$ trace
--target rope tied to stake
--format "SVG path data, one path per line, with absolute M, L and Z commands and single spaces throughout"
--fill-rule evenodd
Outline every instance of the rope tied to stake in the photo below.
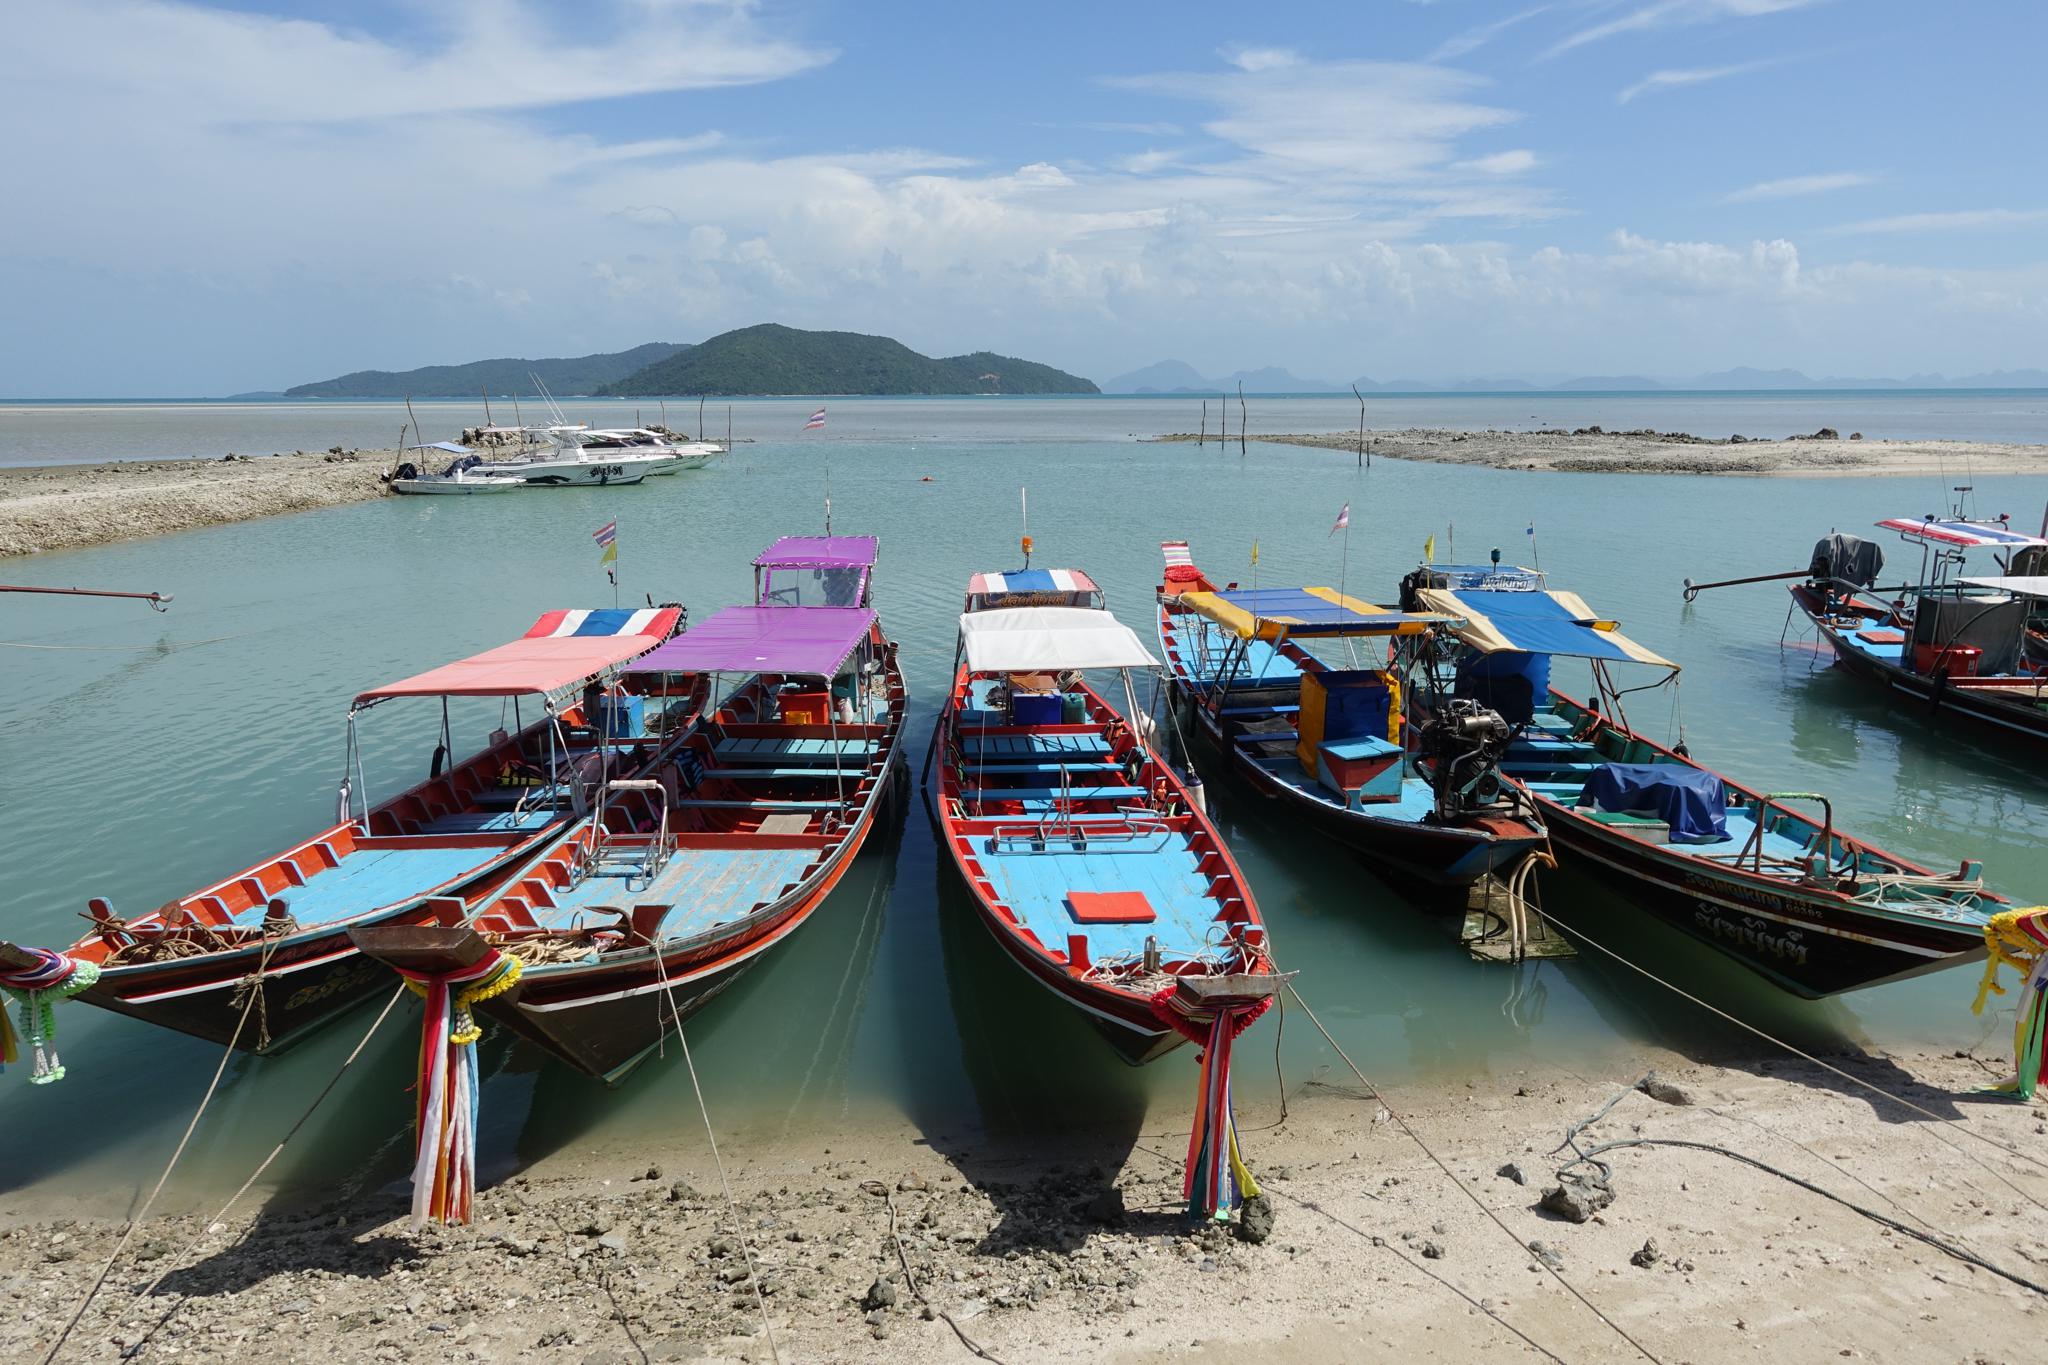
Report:
M 1272 1005 L 1274 997 L 1223 1007 L 1206 1016 L 1188 1014 L 1176 1001 L 1177 986 L 1170 986 L 1149 997 L 1153 1015 L 1201 1049 L 1198 1102 L 1192 1123 L 1183 1186 L 1190 1218 L 1226 1222 L 1244 1200 L 1258 1197 L 1261 1189 L 1241 1154 L 1231 1102 L 1230 1061 L 1233 1042 Z
M 492 949 L 472 967 L 446 973 L 400 972 L 408 987 L 425 1000 L 416 1091 L 416 1159 L 413 1171 L 412 1227 L 418 1231 L 429 1219 L 442 1223 L 469 1223 L 475 1187 L 475 1138 L 478 1120 L 479 1090 L 474 1045 L 483 1034 L 472 1013 L 472 1006 L 511 990 L 523 972 L 518 960 Z
M 56 1031 L 55 1001 L 73 997 L 97 984 L 101 971 L 97 964 L 50 950 L 33 948 L 25 950 L 39 958 L 35 966 L 0 972 L 0 991 L 18 1005 L 21 1031 L 33 1052 L 32 1084 L 45 1085 L 62 1079 L 67 1073 L 54 1046 Z M 18 1062 L 20 1043 L 4 1008 L 0 1008 L 0 1071 L 6 1063 Z
M 2001 911 L 1993 915 L 1983 929 L 1988 954 L 1985 971 L 1971 1009 L 1981 1015 L 1990 995 L 2007 993 L 1996 977 L 2001 966 L 2013 966 L 2022 976 L 2022 998 L 2017 1007 L 2014 1035 L 2014 1071 L 2011 1077 L 1989 1088 L 1989 1092 L 2023 1100 L 2031 1099 L 2042 1082 L 2048 1080 L 2048 906 Z

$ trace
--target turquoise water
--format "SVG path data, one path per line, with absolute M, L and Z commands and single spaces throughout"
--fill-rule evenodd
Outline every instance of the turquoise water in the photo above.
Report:
M 1661 692 L 1635 698 L 1633 716 L 1735 778 L 1833 794 L 1840 825 L 1933 866 L 1981 856 L 1993 886 L 2027 903 L 2048 899 L 2047 790 L 2035 759 L 1922 729 L 1799 644 L 1779 647 L 1787 599 L 1775 584 L 1680 600 L 1679 581 L 1801 567 L 1817 535 L 1940 506 L 1937 480 L 1607 478 L 1387 462 L 1362 472 L 1343 454 L 1255 445 L 1247 455 L 1114 441 L 784 441 L 751 444 L 711 469 L 624 489 L 562 490 L 476 500 L 395 500 L 7 563 L 9 581 L 172 591 L 164 616 L 133 603 L 0 596 L 0 923 L 10 938 L 66 942 L 89 895 L 137 912 L 257 860 L 326 821 L 341 773 L 345 705 L 356 690 L 513 637 L 550 607 L 611 604 L 589 532 L 617 519 L 626 595 L 685 600 L 698 615 L 749 595 L 751 556 L 775 535 L 820 529 L 829 458 L 834 528 L 882 537 L 876 601 L 902 648 L 913 694 L 912 759 L 921 762 L 969 573 L 1014 565 L 1023 484 L 1040 565 L 1084 567 L 1108 589 L 1111 606 L 1148 637 L 1160 539 L 1186 537 L 1211 573 L 1245 578 L 1256 537 L 1262 583 L 1325 582 L 1385 601 L 1433 532 L 1441 555 L 1530 559 L 1685 669 L 1680 713 Z M 905 1117 L 948 1141 L 1060 1123 L 1133 1130 L 1150 1103 L 1182 1116 L 1195 1083 L 1189 1054 L 1132 1072 L 987 943 L 912 800 L 805 931 L 697 1018 L 690 1036 L 711 1107 L 731 1148 Z M 1360 1064 L 1390 1086 L 1445 1082 L 1542 1063 L 1594 1068 L 1643 1041 L 1720 1054 L 1737 1037 L 1626 970 L 1596 958 L 1516 968 L 1481 964 L 1345 853 L 1241 795 L 1212 770 L 1211 801 L 1301 991 Z M 11 1187 L 123 1202 L 155 1176 L 220 1055 L 206 1045 L 80 1006 L 64 1011 L 60 1044 L 71 1078 L 48 1088 L 0 1077 Z M 1811 1005 L 1780 994 L 1588 884 L 1553 877 L 1547 897 L 1563 914 L 1720 1005 L 1813 1045 L 1963 1045 L 2004 1036 L 2006 1016 L 1971 1017 L 1974 967 Z M 568 1148 L 687 1142 L 697 1123 L 686 1074 L 671 1054 L 611 1093 L 500 1038 L 485 1043 L 485 1164 L 495 1172 Z M 408 1000 L 273 1174 L 295 1188 L 384 1181 L 404 1170 L 416 1012 Z M 237 1184 L 329 1077 L 373 1016 L 365 1010 L 285 1057 L 235 1060 L 174 1192 L 192 1202 Z M 425 772 L 439 709 L 394 701 L 365 719 L 372 783 L 382 791 Z M 1241 1050 L 1240 1107 L 1256 1124 L 1273 1110 L 1272 1027 L 1264 1023 Z M 1340 1078 L 1341 1064 L 1302 1022 L 1289 1020 L 1280 1059 L 1289 1085 Z M 2032 524 L 2048 480 L 1978 480 L 1979 505 Z M 500 718 L 496 704 L 474 703 L 455 714 L 457 739 L 479 744 Z M 1328 530 L 1345 502 L 1354 510 L 1348 545 Z
M 1366 396 L 1366 424 L 1379 432 L 1414 427 L 1521 430 L 1599 425 L 1611 430 L 1650 428 L 1712 436 L 1784 437 L 1828 427 L 1874 439 L 1946 439 L 2031 443 L 2048 442 L 2048 390 L 1914 391 L 1865 391 L 1454 394 Z M 958 443 L 1122 440 L 1170 431 L 1219 430 L 1224 402 L 1181 395 L 1026 398 L 776 398 L 710 402 L 700 412 L 695 401 L 564 399 L 565 416 L 602 427 L 665 421 L 676 429 L 723 439 L 729 418 L 736 439 L 782 442 L 793 438 L 821 401 L 829 411 L 827 427 L 803 438 L 810 444 L 911 443 L 942 447 Z M 46 403 L 0 400 L 0 466 L 110 460 L 196 457 L 349 448 L 391 448 L 414 418 L 429 440 L 451 439 L 488 419 L 481 401 L 383 401 L 326 400 L 258 403 L 172 402 Z M 1227 406 L 1230 431 L 1293 433 L 1355 429 L 1360 416 L 1356 399 L 1340 396 L 1247 396 L 1241 411 L 1234 395 Z M 495 400 L 487 415 L 499 422 L 549 420 L 535 405 Z

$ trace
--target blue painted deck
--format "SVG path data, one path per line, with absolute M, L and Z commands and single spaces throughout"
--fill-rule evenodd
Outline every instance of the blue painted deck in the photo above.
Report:
M 536 809 L 530 808 L 516 815 L 510 810 L 498 811 L 460 812 L 441 817 L 422 826 L 417 833 L 424 835 L 441 835 L 498 832 L 527 832 L 540 829 L 560 818 L 562 813 L 546 806 Z
M 1290 743 L 1289 747 L 1238 745 L 1238 752 L 1244 759 L 1282 783 L 1336 810 L 1347 810 L 1346 804 L 1333 791 L 1303 769 Z M 1403 778 L 1400 795 L 1396 800 L 1367 803 L 1356 814 L 1417 824 L 1435 810 L 1435 796 L 1428 782 L 1423 778 L 1411 776 Z
M 533 907 L 534 918 L 546 928 L 575 928 L 580 914 L 586 923 L 609 923 L 609 914 L 592 913 L 598 906 L 625 910 L 637 905 L 667 904 L 673 907 L 660 926 L 661 937 L 686 937 L 748 914 L 761 904 L 776 899 L 786 886 L 797 881 L 820 849 L 733 847 L 729 848 L 681 848 L 671 855 L 651 885 L 643 884 L 630 867 L 605 866 L 572 887 L 555 890 L 556 907 Z M 629 849 L 614 849 L 613 856 L 623 861 Z
M 1859 654 L 1872 660 L 1896 667 L 1903 664 L 1907 647 L 1905 643 L 1878 644 L 1867 640 L 1863 630 L 1841 632 L 1840 637 L 1845 644 Z M 1906 632 L 1893 631 L 1902 635 Z
M 370 848 L 357 851 L 343 858 L 338 866 L 307 875 L 306 886 L 287 888 L 278 894 L 300 925 L 309 926 L 349 917 L 385 905 L 414 898 L 484 862 L 493 853 L 488 847 L 405 849 Z M 264 917 L 265 907 L 258 904 L 235 914 L 235 923 L 256 924 Z
M 1176 835 L 1165 848 L 1153 849 L 1156 839 L 1130 844 L 1096 844 L 1083 853 L 1055 841 L 1043 852 L 1008 846 L 1001 852 L 989 852 L 984 838 L 974 840 L 974 853 L 999 898 L 1047 949 L 1064 952 L 1071 934 L 1086 934 L 1090 958 L 1141 954 L 1148 936 L 1156 937 L 1166 957 L 1192 957 L 1204 949 L 1219 906 L 1208 894 L 1208 880 L 1199 870 L 1199 860 L 1185 836 Z M 1145 894 L 1158 917 L 1152 922 L 1123 924 L 1079 923 L 1064 900 L 1069 891 L 1100 892 L 1139 891 Z

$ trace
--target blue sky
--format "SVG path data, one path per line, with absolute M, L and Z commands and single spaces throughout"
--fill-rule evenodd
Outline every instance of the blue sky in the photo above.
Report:
M 281 386 L 350 369 L 612 349 L 654 339 L 694 340 L 758 320 L 886 333 L 930 354 L 989 347 L 1103 378 L 1172 355 L 1210 374 L 1271 363 L 1321 378 L 1644 373 L 1674 377 L 1741 364 L 1850 376 L 2048 366 L 2048 194 L 2039 139 L 2048 111 L 2038 70 L 2048 10 L 2033 4 L 1858 0 L 1356 0 L 1343 4 L 907 4 L 837 0 L 448 0 L 217 4 L 80 0 L 16 7 L 0 91 L 9 209 L 0 219 L 0 395 L 201 395 Z

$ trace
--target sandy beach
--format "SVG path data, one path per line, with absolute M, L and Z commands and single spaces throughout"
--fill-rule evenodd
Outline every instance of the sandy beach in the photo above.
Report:
M 995 1150 L 902 1127 L 725 1151 L 737 1226 L 700 1133 L 677 1132 L 670 1150 L 561 1150 L 481 1193 L 474 1226 L 410 1232 L 401 1187 L 310 1207 L 240 1210 L 208 1229 L 192 1217 L 153 1220 L 141 1229 L 65 1347 L 64 1359 L 509 1359 L 954 1362 L 972 1358 L 954 1326 L 996 1360 L 1267 1361 L 1640 1359 L 1624 1332 L 1660 1361 L 1946 1361 L 2007 1365 L 2038 1358 L 2048 1292 L 2034 1292 L 1900 1231 L 1915 1228 L 2037 1285 L 2048 1281 L 2048 1167 L 1998 1149 L 2043 1153 L 2044 1110 L 1976 1095 L 2004 1059 L 1928 1054 L 1834 1058 L 1835 1064 L 1951 1122 L 1935 1122 L 1797 1059 L 1641 1057 L 1658 1082 L 1631 1090 L 1640 1073 L 1510 1072 L 1465 1085 L 1386 1095 L 1402 1119 L 1358 1086 L 1312 1083 L 1293 1090 L 1288 1114 L 1240 1113 L 1245 1146 L 1277 1215 L 1264 1242 L 1186 1228 L 1180 1212 L 1184 1113 L 1155 1111 L 1136 1135 L 1048 1136 L 1025 1149 Z M 113 1248 L 120 1226 L 13 1206 L 0 1233 L 1 1347 L 19 1358 L 44 1353 Z M 1892 1221 L 1890 1227 L 1777 1175 L 1698 1146 L 1632 1146 L 1606 1152 L 1613 1201 L 1578 1223 L 1544 1208 L 1567 1128 L 1614 1104 L 1577 1142 L 1701 1142 L 1755 1159 Z
M 364 450 L 181 461 L 120 461 L 87 465 L 0 467 L 0 557 L 75 548 L 362 501 L 387 495 L 377 476 L 390 466 L 391 450 Z
M 1607 432 L 1597 427 L 1573 430 L 1463 432 L 1432 429 L 1369 432 L 1374 457 L 1549 472 L 1812 476 L 1868 475 L 2029 474 L 2048 472 L 2048 446 L 1956 441 L 1889 441 L 1850 439 L 1852 432 L 1781 440 L 1707 439 L 1685 434 L 1648 431 Z M 1355 430 L 1320 434 L 1266 434 L 1248 437 L 1254 441 L 1355 452 L 1359 436 Z M 1198 433 L 1176 433 L 1155 439 L 1195 444 Z

